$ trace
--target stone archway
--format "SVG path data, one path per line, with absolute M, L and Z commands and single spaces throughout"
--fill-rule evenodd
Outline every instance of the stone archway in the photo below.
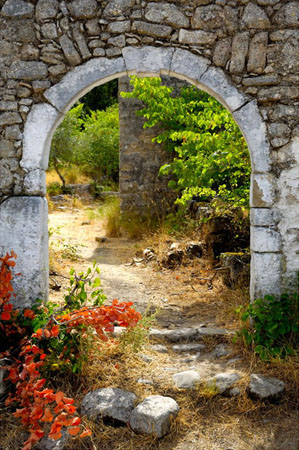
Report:
M 125 47 L 122 51 L 122 56 L 109 59 L 105 57 L 95 58 L 71 70 L 57 83 L 44 92 L 45 102 L 36 104 L 32 108 L 25 123 L 23 143 L 23 154 L 20 164 L 25 172 L 24 191 L 25 197 L 11 197 L 2 204 L 0 214 L 2 220 L 1 231 L 5 244 L 2 248 L 13 249 L 18 255 L 18 271 L 22 272 L 22 280 L 16 283 L 19 304 L 24 305 L 39 297 L 47 297 L 48 279 L 47 207 L 45 197 L 45 172 L 48 162 L 51 139 L 56 128 L 63 118 L 65 113 L 81 96 L 94 87 L 117 77 L 134 74 L 149 76 L 168 75 L 182 79 L 209 93 L 218 99 L 232 114 L 239 126 L 247 142 L 251 157 L 252 171 L 251 194 L 251 250 L 252 254 L 251 273 L 251 298 L 268 293 L 278 293 L 280 288 L 281 269 L 280 234 L 271 228 L 275 221 L 274 199 L 276 186 L 274 177 L 271 173 L 269 146 L 266 135 L 266 127 L 262 119 L 255 101 L 247 98 L 242 92 L 235 88 L 221 69 L 213 67 L 208 60 L 185 50 L 173 47 L 163 48 L 146 46 L 141 48 L 133 47 Z M 16 240 L 16 236 L 23 236 L 22 240 Z

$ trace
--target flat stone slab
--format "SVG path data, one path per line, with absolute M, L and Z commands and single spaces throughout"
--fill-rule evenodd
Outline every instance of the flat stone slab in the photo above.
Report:
M 168 350 L 166 346 L 159 344 L 154 344 L 156 345 L 152 345 L 151 348 L 153 350 L 160 353 L 168 353 Z
M 207 387 L 216 389 L 218 393 L 222 394 L 227 392 L 234 384 L 234 383 L 240 379 L 239 375 L 235 373 L 220 373 L 218 374 L 217 374 L 213 377 L 209 378 L 206 382 Z
M 100 417 L 105 418 L 110 418 L 125 423 L 129 421 L 131 412 L 133 411 L 137 398 L 135 394 L 118 388 L 102 388 L 88 393 L 83 399 L 81 406 L 81 413 L 92 419 L 95 419 Z
M 250 379 L 250 383 L 247 389 L 247 392 L 250 397 L 262 400 L 275 400 L 279 399 L 282 395 L 285 389 L 285 384 L 284 382 L 272 377 L 267 377 L 263 375 L 259 374 L 251 374 Z
M 165 330 L 151 329 L 149 334 L 150 338 L 160 340 L 165 340 L 173 343 L 183 341 L 183 340 L 188 341 L 196 340 L 198 337 L 198 333 L 197 329 L 193 328 L 181 328 L 179 329 L 169 330 Z
M 154 435 L 159 438 L 165 435 L 168 431 L 170 426 L 171 420 L 175 418 L 179 411 L 179 407 L 176 401 L 171 398 L 158 395 L 153 395 L 148 397 L 133 410 L 130 419 L 130 425 L 134 431 L 142 433 Z
M 204 344 L 196 343 L 189 343 L 185 344 L 178 344 L 173 346 L 172 349 L 177 353 L 178 353 L 199 352 L 205 348 L 206 347 Z
M 151 339 L 158 340 L 165 340 L 169 342 L 174 343 L 184 341 L 194 341 L 201 340 L 203 336 L 216 336 L 233 335 L 235 332 L 228 330 L 219 328 L 205 327 L 195 327 L 193 328 L 182 328 L 178 329 L 168 330 L 151 329 L 149 335 Z
M 173 379 L 176 386 L 177 387 L 181 389 L 192 389 L 196 387 L 196 386 L 200 381 L 200 376 L 196 371 L 192 370 L 187 370 L 189 371 L 185 371 L 177 373 L 173 375 Z

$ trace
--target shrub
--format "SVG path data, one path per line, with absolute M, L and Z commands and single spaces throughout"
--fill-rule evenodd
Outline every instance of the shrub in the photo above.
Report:
M 73 399 L 66 397 L 62 391 L 55 392 L 47 387 L 47 377 L 52 370 L 59 370 L 63 372 L 80 373 L 83 364 L 87 357 L 86 352 L 79 352 L 88 348 L 88 344 L 92 342 L 93 347 L 97 347 L 97 339 L 108 340 L 104 331 L 113 331 L 114 322 L 126 327 L 135 327 L 141 315 L 131 308 L 132 302 L 119 302 L 115 299 L 110 307 L 103 304 L 105 298 L 100 287 L 99 271 L 96 267 L 78 275 L 72 271 L 69 290 L 62 307 L 52 303 L 45 305 L 39 300 L 32 308 L 19 311 L 14 308 L 11 302 L 13 295 L 11 268 L 16 264 L 13 260 L 17 256 L 12 252 L 0 258 L 0 336 L 1 347 L 0 359 L 4 359 L 8 362 L 4 367 L 9 373 L 7 378 L 14 386 L 5 403 L 16 411 L 12 413 L 31 432 L 22 449 L 29 450 L 45 435 L 55 440 L 60 438 L 62 429 L 66 427 L 70 435 L 83 437 L 91 434 L 90 430 L 84 428 L 76 412 Z
M 246 346 L 253 346 L 254 352 L 259 355 L 261 359 L 266 360 L 272 357 L 284 357 L 295 352 L 299 341 L 298 337 L 299 325 L 299 310 L 298 306 L 299 292 L 294 293 L 284 293 L 278 298 L 268 295 L 261 299 L 258 299 L 248 306 L 241 316 L 243 322 L 252 322 L 246 327 L 242 328 L 238 334 L 243 340 Z

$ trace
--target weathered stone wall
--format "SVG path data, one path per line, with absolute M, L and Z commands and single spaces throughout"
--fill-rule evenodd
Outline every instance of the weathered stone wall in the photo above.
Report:
M 252 258 L 251 280 L 253 297 L 267 291 L 278 292 L 282 283 L 288 283 L 299 267 L 299 216 L 298 212 L 299 182 L 299 116 L 298 112 L 299 92 L 299 1 L 277 0 L 179 0 L 167 1 L 113 0 L 108 1 L 86 0 L 61 1 L 55 0 L 1 0 L 0 41 L 0 184 L 1 198 L 6 199 L 1 206 L 0 252 L 13 248 L 19 253 L 18 268 L 22 271 L 28 286 L 41 286 L 39 291 L 34 287 L 27 297 L 33 299 L 37 294 L 46 295 L 42 284 L 32 282 L 38 271 L 43 274 L 47 269 L 46 261 L 40 269 L 40 256 L 34 268 L 28 268 L 26 262 L 34 247 L 27 235 L 38 234 L 43 229 L 45 184 L 44 170 L 47 166 L 48 153 L 51 137 L 66 110 L 83 94 L 98 84 L 136 72 L 149 75 L 169 74 L 190 82 L 214 95 L 232 112 L 247 140 L 252 160 L 252 240 L 251 244 Z M 29 225 L 32 195 L 40 205 L 33 210 L 40 214 L 34 229 Z M 15 209 L 14 224 L 18 222 L 20 226 L 14 228 L 7 218 L 17 200 L 19 210 Z
M 162 131 L 156 126 L 152 128 L 144 128 L 145 119 L 135 114 L 144 106 L 140 100 L 124 98 L 119 95 L 120 144 L 120 189 L 121 211 L 126 213 L 129 212 L 140 214 L 146 217 L 152 216 L 155 219 L 164 217 L 169 211 L 176 197 L 174 192 L 168 188 L 169 177 L 159 176 L 159 168 L 171 160 L 172 155 L 163 149 L 161 145 L 153 141 L 153 138 Z M 173 94 L 179 94 L 181 88 L 187 84 L 183 81 L 172 77 L 162 76 L 162 84 L 173 88 Z M 130 92 L 132 88 L 128 77 L 123 77 L 119 79 L 119 92 Z

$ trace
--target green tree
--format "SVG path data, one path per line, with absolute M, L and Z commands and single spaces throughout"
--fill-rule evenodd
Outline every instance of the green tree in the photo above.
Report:
M 160 78 L 144 78 L 132 77 L 133 92 L 121 93 L 123 97 L 140 99 L 144 104 L 144 108 L 140 109 L 137 114 L 146 118 L 145 127 L 152 127 L 157 124 L 162 131 L 154 140 L 175 154 L 172 162 L 161 167 L 160 174 L 172 174 L 172 179 L 169 183 L 170 187 L 176 190 L 181 197 L 176 201 L 183 206 L 194 196 L 202 200 L 207 200 L 216 196 L 235 205 L 248 205 L 250 180 L 250 158 L 246 143 L 231 115 L 217 100 L 205 93 L 191 86 L 182 88 L 179 96 L 174 96 L 172 88 L 162 85 Z
M 80 126 L 82 121 L 81 119 L 83 104 L 79 104 L 66 113 L 64 119 L 55 132 L 52 140 L 49 159 L 49 168 L 54 168 L 58 174 L 63 184 L 63 189 L 65 189 L 65 181 L 61 169 L 71 165 L 74 163 L 74 148 L 80 135 Z

